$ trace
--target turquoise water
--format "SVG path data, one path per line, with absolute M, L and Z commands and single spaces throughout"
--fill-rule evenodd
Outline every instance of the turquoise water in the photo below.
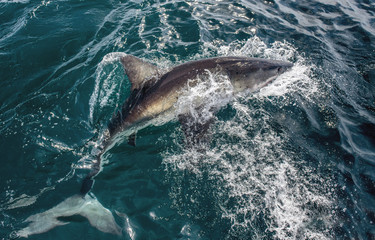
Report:
M 193 88 L 178 102 L 176 111 L 200 98 L 221 107 L 209 131 L 211 143 L 205 150 L 185 147 L 179 123 L 174 119 L 160 119 L 137 133 L 137 147 L 128 146 L 126 138 L 105 154 L 102 167 L 90 196 L 110 211 L 121 228 L 122 237 L 102 232 L 91 226 L 85 217 L 75 216 L 59 219 L 67 223 L 42 234 L 32 235 L 31 239 L 375 239 L 375 4 L 370 1 L 355 0 L 341 1 L 285 1 L 281 0 L 259 1 L 54 1 L 0 0 L 0 147 L 2 155 L 0 173 L 0 239 L 16 238 L 20 230 L 28 226 L 26 220 L 29 216 L 47 211 L 79 192 L 81 182 L 92 164 L 91 155 L 113 113 L 129 95 L 130 86 L 118 58 L 125 53 L 140 57 L 164 69 L 192 60 L 209 57 L 230 55 L 268 58 L 291 61 L 294 67 L 260 92 L 249 95 L 244 94 L 228 98 L 222 86 L 226 86 L 224 76 L 210 76 L 211 83 Z

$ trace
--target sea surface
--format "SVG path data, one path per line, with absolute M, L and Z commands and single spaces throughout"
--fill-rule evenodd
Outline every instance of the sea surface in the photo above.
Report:
M 263 0 L 187 0 L 156 1 L 76 0 L 0 0 L 0 239 L 17 239 L 28 225 L 27 217 L 45 212 L 78 193 L 83 179 L 93 164 L 92 156 L 111 117 L 130 94 L 130 84 L 118 59 L 126 54 L 132 54 L 165 70 L 192 60 L 221 56 L 242 56 L 284 60 L 295 64 L 292 69 L 258 92 L 232 95 L 231 87 L 226 76 L 211 74 L 202 83 L 188 89 L 176 104 L 175 111 L 167 118 L 161 117 L 137 133 L 136 147 L 128 145 L 125 137 L 103 156 L 102 168 L 89 197 L 111 212 L 122 232 L 121 236 L 99 231 L 83 216 L 58 218 L 62 225 L 40 234 L 30 235 L 29 239 L 375 239 L 375 2 L 371 0 Z M 181 110 L 193 105 L 203 100 L 209 107 L 196 116 L 214 119 L 208 132 L 210 145 L 186 147 L 183 133 L 176 117 Z M 212 113 L 211 108 L 221 109 Z

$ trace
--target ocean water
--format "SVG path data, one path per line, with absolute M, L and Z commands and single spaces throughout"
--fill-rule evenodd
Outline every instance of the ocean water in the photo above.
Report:
M 27 217 L 51 210 L 79 191 L 81 183 L 93 162 L 91 156 L 114 111 L 119 108 L 129 95 L 130 84 L 118 59 L 126 53 L 145 59 L 163 69 L 192 60 L 220 56 L 245 56 L 284 60 L 294 63 L 293 68 L 257 93 L 232 95 L 231 85 L 226 77 L 212 74 L 202 83 L 187 90 L 176 104 L 176 111 L 168 117 L 160 118 L 137 133 L 137 147 L 129 146 L 125 138 L 104 155 L 102 169 L 89 196 L 94 210 L 101 205 L 109 211 L 120 228 L 121 236 L 99 231 L 83 216 L 58 218 L 65 224 L 44 233 L 31 235 L 29 239 L 375 239 L 375 2 L 366 0 L 258 1 L 254 0 L 128 1 L 80 1 L 0 0 L 0 148 L 1 156 L 0 179 L 0 239 L 17 238 L 28 225 Z M 215 118 L 209 129 L 210 145 L 186 148 L 183 133 L 175 116 L 203 99 L 207 104 L 198 117 Z M 220 107 L 220 111 L 213 113 L 211 107 Z

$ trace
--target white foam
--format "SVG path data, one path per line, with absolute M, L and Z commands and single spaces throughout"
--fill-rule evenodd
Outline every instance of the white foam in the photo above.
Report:
M 285 95 L 298 92 L 299 95 L 303 95 L 307 99 L 312 95 L 316 94 L 319 89 L 317 83 L 312 80 L 310 76 L 311 74 L 311 66 L 302 65 L 305 63 L 296 63 L 291 70 L 284 73 L 277 78 L 273 83 L 268 85 L 261 89 L 258 93 L 259 97 L 279 96 L 285 96 Z
M 172 184 L 170 194 L 174 207 L 182 214 L 200 221 L 204 215 L 199 204 L 203 197 L 215 199 L 212 207 L 222 218 L 230 221 L 231 227 L 227 236 L 240 237 L 244 234 L 249 237 L 249 231 L 256 238 L 273 236 L 277 239 L 329 239 L 333 237 L 330 232 L 335 222 L 333 212 L 334 200 L 329 190 L 330 178 L 317 173 L 303 163 L 307 163 L 291 150 L 288 136 L 272 126 L 273 113 L 266 110 L 263 105 L 291 106 L 294 94 L 299 96 L 304 101 L 314 103 L 319 94 L 324 94 L 318 81 L 312 77 L 311 71 L 314 67 L 307 64 L 304 58 L 297 54 L 295 49 L 290 44 L 278 42 L 269 47 L 258 38 L 254 37 L 245 42 L 238 42 L 223 46 L 207 43 L 207 48 L 216 50 L 219 55 L 251 56 L 293 61 L 295 65 L 292 70 L 282 75 L 272 84 L 253 95 L 243 95 L 226 99 L 222 94 L 214 95 L 217 85 L 209 80 L 207 85 L 198 85 L 189 89 L 189 96 L 180 100 L 177 105 L 178 111 L 190 111 L 194 116 L 196 109 L 195 101 L 205 102 L 211 105 L 203 117 L 213 115 L 212 109 L 216 101 L 219 107 L 231 103 L 231 107 L 235 112 L 233 117 L 224 121 L 217 120 L 211 127 L 213 144 L 202 151 L 202 146 L 186 149 L 182 143 L 179 150 L 165 153 L 163 160 L 168 181 Z M 211 76 L 213 82 L 223 80 L 222 76 Z M 202 192 L 205 188 L 212 189 L 212 193 Z M 208 182 L 201 179 L 208 179 L 211 185 L 203 186 Z M 276 98 L 277 102 L 272 101 Z
M 320 213 L 319 218 L 324 218 L 323 223 L 324 227 L 329 229 L 333 221 L 329 210 L 333 204 L 332 199 L 325 195 L 325 187 L 327 183 L 325 179 L 319 179 L 322 186 L 310 183 L 308 179 L 303 179 L 307 173 L 314 174 L 307 168 L 298 169 L 295 165 L 295 161 L 304 161 L 293 156 L 283 149 L 286 136 L 280 136 L 270 128 L 268 121 L 268 113 L 261 110 L 255 111 L 251 113 L 252 109 L 247 108 L 245 114 L 240 112 L 232 121 L 220 121 L 215 124 L 213 132 L 217 142 L 216 146 L 202 153 L 201 149 L 188 149 L 178 153 L 167 154 L 163 161 L 169 171 L 179 172 L 172 181 L 178 185 L 182 183 L 184 176 L 183 172 L 187 171 L 201 179 L 203 173 L 208 173 L 210 179 L 215 179 L 217 184 L 210 186 L 214 189 L 216 195 L 223 197 L 217 199 L 216 206 L 221 209 L 222 217 L 230 220 L 232 225 L 231 235 L 237 235 L 241 231 L 251 228 L 260 220 L 256 217 L 260 214 L 267 216 L 264 220 L 268 227 L 268 231 L 273 233 L 280 239 L 294 239 L 302 237 L 310 237 L 317 234 L 324 238 L 329 239 L 329 233 L 320 233 L 321 229 L 315 229 L 314 222 L 318 220 L 314 209 L 309 209 L 308 205 L 315 205 L 327 211 Z M 171 197 L 180 201 L 186 197 L 179 194 L 186 194 L 189 190 L 181 191 L 177 186 L 171 188 Z M 189 182 L 193 186 L 187 186 L 190 190 L 199 191 L 200 186 L 194 185 L 194 182 Z M 247 105 L 236 102 L 234 108 L 243 110 Z M 264 235 L 263 230 L 255 228 L 251 229 L 258 236 Z M 175 204 L 175 207 L 184 212 L 184 205 Z M 235 144 L 231 143 L 230 138 L 238 139 Z M 255 131 L 255 137 L 250 135 Z M 246 115 L 250 118 L 242 118 Z
M 233 98 L 233 87 L 228 77 L 228 76 L 216 73 L 212 73 L 206 70 L 207 76 L 202 76 L 195 80 L 193 84 L 188 84 L 187 88 L 183 90 L 175 106 L 176 108 L 175 115 L 189 113 L 197 122 L 204 123 L 214 117 L 215 110 L 220 108 L 228 104 Z

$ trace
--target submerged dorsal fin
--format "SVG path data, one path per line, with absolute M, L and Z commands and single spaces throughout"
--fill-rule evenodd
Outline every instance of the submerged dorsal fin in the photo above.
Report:
M 150 86 L 157 78 L 159 74 L 159 72 L 158 68 L 154 65 L 150 63 L 146 62 L 141 59 L 131 55 L 127 55 L 121 58 L 121 62 L 123 65 L 126 73 L 131 83 L 131 90 L 143 88 L 141 87 L 145 86 Z

